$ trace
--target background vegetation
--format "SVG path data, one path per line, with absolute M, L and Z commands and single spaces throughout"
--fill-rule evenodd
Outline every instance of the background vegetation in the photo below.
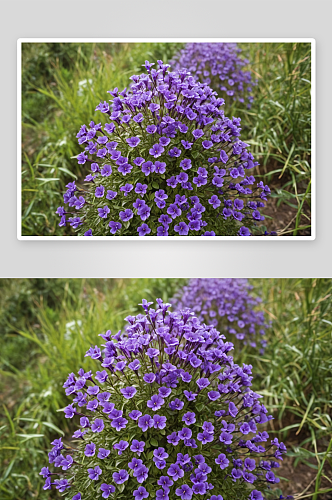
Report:
M 1 279 L 0 287 L 0 499 L 5 500 L 47 499 L 60 497 L 59 493 L 42 490 L 43 481 L 38 474 L 42 466 L 46 464 L 50 440 L 62 434 L 70 438 L 73 428 L 60 410 L 69 403 L 62 386 L 69 372 L 76 371 L 82 366 L 87 370 L 92 361 L 83 355 L 89 347 L 100 341 L 98 334 L 108 329 L 116 331 L 122 328 L 124 316 L 139 312 L 142 297 L 154 301 L 158 296 L 168 301 L 186 281 L 181 279 Z M 272 436 L 278 436 L 288 447 L 289 453 L 280 470 L 280 476 L 284 478 L 271 495 L 271 500 L 282 494 L 296 494 L 295 498 L 331 499 L 332 483 L 332 279 L 253 279 L 254 292 L 263 298 L 262 306 L 268 318 L 273 319 L 272 328 L 268 330 L 268 348 L 263 356 L 255 356 L 244 351 L 236 355 L 236 362 L 250 362 L 255 368 L 254 390 L 263 394 L 265 402 L 275 417 L 268 429 Z
M 140 71 L 145 59 L 169 61 L 183 45 L 174 43 L 135 43 L 111 44 L 25 43 L 22 47 L 22 235 L 53 235 L 74 234 L 71 227 L 58 228 L 59 219 L 54 212 L 62 202 L 62 194 L 65 184 L 74 179 L 82 180 L 85 170 L 73 157 L 82 151 L 75 136 L 81 125 L 97 119 L 99 112 L 95 112 L 96 105 L 107 97 L 107 90 L 116 87 L 122 89 L 129 84 L 129 76 Z M 258 85 L 253 88 L 254 102 L 251 110 L 234 106 L 226 110 L 227 116 L 241 116 L 243 130 L 241 138 L 251 144 L 257 158 L 261 164 L 256 174 L 272 187 L 272 196 L 265 211 L 267 229 L 275 230 L 284 235 L 310 235 L 311 179 L 310 155 L 311 147 L 311 124 L 310 75 L 311 61 L 309 44 L 260 43 L 256 44 L 242 44 L 242 49 L 251 62 L 249 67 L 258 80 Z

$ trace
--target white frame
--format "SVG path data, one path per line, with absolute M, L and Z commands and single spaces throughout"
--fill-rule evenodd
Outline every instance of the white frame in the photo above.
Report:
M 109 240 L 110 242 L 118 240 L 153 240 L 158 241 L 163 240 L 167 241 L 172 240 L 196 240 L 200 241 L 213 240 L 231 240 L 268 241 L 304 241 L 315 240 L 316 236 L 316 115 L 316 41 L 312 38 L 19 38 L 17 42 L 17 240 L 58 240 L 74 240 L 79 241 L 84 240 L 101 241 Z M 133 236 L 119 236 L 115 237 L 99 236 L 22 236 L 21 230 L 22 189 L 21 176 L 22 152 L 21 144 L 22 140 L 21 123 L 22 113 L 21 68 L 22 43 L 49 43 L 127 43 L 150 42 L 181 42 L 185 43 L 194 42 L 254 43 L 261 42 L 269 43 L 276 42 L 295 43 L 293 42 L 311 43 L 311 109 L 312 113 L 311 124 L 312 154 L 311 201 L 312 212 L 311 217 L 311 236 L 285 236 L 281 237 L 273 236 L 253 236 L 249 237 L 231 236 L 217 236 L 213 237 L 205 236 L 147 236 L 143 237 Z

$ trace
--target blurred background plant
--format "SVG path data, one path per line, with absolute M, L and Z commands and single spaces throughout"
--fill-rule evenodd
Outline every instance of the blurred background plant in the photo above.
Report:
M 99 119 L 95 108 L 110 88 L 128 86 L 130 74 L 141 71 L 141 66 L 146 59 L 169 61 L 185 45 L 180 43 L 81 43 L 23 43 L 22 48 L 22 235 L 63 235 L 63 229 L 58 227 L 58 218 L 54 212 L 61 203 L 65 184 L 74 179 L 80 180 L 85 173 L 72 157 L 80 153 L 82 148 L 77 144 L 76 134 L 82 124 Z M 237 101 L 226 109 L 227 116 L 239 116 L 242 120 L 242 139 L 249 143 L 255 156 L 261 164 L 254 174 L 272 187 L 272 198 L 265 209 L 267 228 L 285 236 L 310 234 L 311 216 L 311 96 L 311 48 L 309 43 L 253 43 L 240 45 L 243 56 L 251 62 L 243 69 L 251 71 L 258 84 L 252 88 L 253 102 L 250 110 L 243 104 Z M 74 234 L 68 226 L 65 235 Z
M 152 300 L 159 296 L 168 302 L 185 283 L 185 279 L 2 279 L 0 283 L 0 327 L 0 499 L 15 500 L 34 498 L 51 499 L 50 493 L 42 490 L 43 479 L 37 474 L 45 463 L 49 442 L 63 432 L 70 437 L 70 423 L 59 410 L 69 403 L 62 386 L 67 374 L 81 367 L 88 369 L 91 359 L 84 357 L 86 350 L 97 342 L 98 334 L 110 329 L 115 332 L 122 328 L 122 317 L 140 312 L 139 304 L 143 297 Z M 236 363 L 246 362 L 252 364 L 259 375 L 254 381 L 254 390 L 264 395 L 265 403 L 275 415 L 268 432 L 284 441 L 290 451 L 280 471 L 285 480 L 271 494 L 271 499 L 282 494 L 297 494 L 295 498 L 331 499 L 332 483 L 332 424 L 332 279 L 251 279 L 252 293 L 262 297 L 261 307 L 267 319 L 272 319 L 272 326 L 266 333 L 268 344 L 264 355 L 254 354 L 251 348 L 236 354 Z

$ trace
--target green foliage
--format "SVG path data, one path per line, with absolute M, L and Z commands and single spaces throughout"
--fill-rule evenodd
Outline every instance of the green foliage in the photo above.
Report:
M 252 44 L 239 44 L 250 61 L 249 68 L 257 78 L 259 84 L 253 88 L 254 101 L 250 110 L 244 110 L 240 107 L 234 107 L 234 115 L 242 118 L 242 138 L 251 145 L 254 156 L 261 164 L 259 172 L 265 182 L 274 188 L 271 196 L 276 199 L 276 207 L 288 206 L 294 209 L 294 219 L 288 227 L 278 229 L 282 234 L 297 235 L 300 229 L 310 228 L 311 188 L 311 46 L 307 43 L 256 43 Z

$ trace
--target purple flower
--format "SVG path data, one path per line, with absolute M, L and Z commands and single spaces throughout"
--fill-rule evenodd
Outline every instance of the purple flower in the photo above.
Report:
M 196 129 L 195 131 L 194 129 L 192 133 L 195 139 L 196 140 L 204 135 L 204 132 L 200 129 Z
M 125 211 L 120 211 L 119 215 L 121 220 L 127 222 L 125 221 L 129 221 L 133 216 L 133 213 L 131 209 L 125 209 Z
M 158 390 L 159 396 L 163 397 L 161 398 L 165 398 L 167 397 L 171 394 L 172 390 L 170 388 L 166 387 L 160 387 Z
M 85 446 L 84 454 L 89 457 L 94 456 L 96 447 L 94 443 L 90 443 Z
M 170 409 L 173 410 L 181 410 L 183 408 L 184 404 L 182 401 L 177 398 L 176 399 L 170 402 L 169 405 Z
M 194 401 L 197 395 L 197 394 L 194 393 L 190 391 L 184 390 L 183 392 L 188 401 Z
M 139 441 L 135 439 L 133 439 L 132 444 L 130 448 L 130 450 L 139 455 L 144 452 L 145 441 Z
M 98 433 L 103 431 L 104 427 L 104 423 L 102 419 L 97 419 L 92 423 L 91 428 L 92 432 L 98 432 Z
M 143 380 L 147 383 L 152 383 L 154 382 L 156 378 L 155 374 L 151 372 L 151 373 L 146 374 L 143 376 Z
M 180 496 L 182 500 L 190 500 L 192 497 L 193 492 L 191 488 L 188 485 L 184 484 L 179 488 L 177 488 L 175 492 L 177 496 Z
M 101 170 L 101 175 L 105 177 L 107 177 L 112 174 L 112 167 L 110 165 L 106 164 L 105 164 L 103 168 Z
M 125 387 L 127 388 L 120 389 L 120 391 L 124 397 L 124 398 L 129 399 L 130 399 L 135 395 L 137 391 L 135 387 Z
M 192 435 L 192 431 L 188 428 L 184 427 L 181 431 L 178 432 L 178 436 L 181 440 L 190 439 Z
M 220 393 L 217 391 L 210 391 L 209 393 L 208 391 L 208 396 L 211 401 L 215 401 L 220 397 Z
M 138 166 L 141 166 L 145 161 L 145 159 L 141 157 L 136 157 L 133 161 L 134 164 Z
M 97 466 L 93 468 L 88 468 L 89 478 L 92 480 L 98 480 L 100 475 L 102 474 L 102 471 L 100 467 L 98 466 Z
M 125 449 L 129 446 L 129 443 L 127 441 L 121 440 L 121 441 L 113 446 L 114 449 L 118 450 L 118 455 L 121 455 Z
M 156 500 L 169 500 L 168 492 L 169 490 L 160 489 L 156 491 Z
M 221 150 L 220 153 L 220 160 L 225 164 L 226 164 L 228 160 L 228 156 L 225 151 Z
M 168 492 L 170 488 L 173 484 L 173 481 L 167 476 L 162 476 L 158 479 L 157 484 L 163 488 L 163 490 L 167 491 Z
M 149 416 L 151 415 L 143 415 L 145 416 L 141 416 L 138 420 L 138 425 L 142 430 L 144 432 L 149 428 L 153 427 L 154 423 L 154 420 Z
M 149 495 L 149 494 L 143 486 L 139 486 L 137 490 L 136 491 L 135 489 L 133 494 L 135 498 L 135 500 L 141 500 L 148 497 Z
M 156 171 L 155 170 L 155 165 L 150 161 L 148 161 L 143 163 L 141 169 L 143 173 L 147 176 L 152 172 Z
M 180 215 L 181 215 L 182 212 L 180 208 L 174 203 L 170 205 L 167 210 L 167 213 L 174 219 Z
M 108 376 L 106 370 L 102 370 L 104 371 L 97 371 L 95 377 L 95 378 L 99 383 L 103 383 L 107 380 Z
M 111 494 L 115 492 L 115 488 L 114 485 L 103 483 L 102 483 L 100 487 L 100 490 L 103 492 L 102 497 L 104 498 L 108 498 L 110 495 Z
M 99 459 L 103 459 L 107 458 L 110 453 L 110 450 L 108 450 L 104 448 L 99 448 L 98 455 L 97 455 Z
M 208 201 L 213 207 L 215 209 L 219 207 L 221 203 L 219 199 L 216 195 L 213 195 Z
M 133 410 L 127 415 L 133 420 L 137 420 L 142 414 L 139 410 Z
M 227 459 L 225 454 L 221 453 L 217 458 L 216 460 L 215 458 L 215 463 L 219 465 L 221 469 L 225 469 L 229 464 L 229 460 Z
M 85 164 L 87 159 L 88 159 L 88 156 L 83 152 L 81 153 L 77 156 L 78 164 Z
M 169 151 L 169 156 L 172 157 L 179 157 L 181 154 L 181 150 L 175 147 L 173 148 Z
M 179 443 L 180 439 L 177 434 L 178 433 L 174 432 L 166 437 L 168 438 L 167 439 L 168 443 L 173 444 L 175 446 Z
M 110 188 L 107 192 L 106 197 L 109 200 L 113 200 L 113 198 L 115 198 L 118 193 L 116 191 L 112 191 Z
M 250 500 L 263 500 L 263 496 L 262 493 L 257 490 L 252 490 L 249 497 Z
M 204 149 L 208 149 L 212 147 L 213 146 L 213 142 L 209 141 L 210 140 L 206 140 L 202 142 L 202 145 Z
M 149 149 L 149 154 L 155 158 L 159 157 L 164 152 L 164 148 L 159 144 L 154 144 L 150 150 Z
M 150 125 L 146 127 L 146 131 L 150 134 L 154 134 L 156 132 L 157 128 L 155 125 Z
M 110 221 L 109 223 L 110 231 L 113 235 L 114 234 L 119 230 L 121 229 L 122 225 L 121 223 L 113 221 Z
M 147 401 L 147 406 L 153 410 L 154 411 L 155 411 L 159 410 L 164 403 L 164 399 L 158 395 L 153 395 L 150 400 Z
M 104 191 L 105 189 L 103 185 L 99 185 L 101 186 L 97 186 L 95 190 L 95 197 L 100 198 L 104 196 Z
M 210 381 L 206 378 L 201 378 L 196 381 L 196 382 L 200 390 L 201 390 L 209 386 L 210 385 Z
M 127 182 L 124 186 L 120 187 L 120 191 L 124 193 L 124 197 L 125 195 L 126 197 L 133 188 L 133 185 L 128 183 Z
M 121 417 L 119 417 L 112 420 L 111 426 L 115 428 L 118 432 L 119 431 L 125 428 L 128 422 L 125 418 Z
M 160 174 L 164 174 L 166 170 L 166 163 L 164 162 L 156 161 L 155 164 L 155 172 Z
M 140 138 L 138 137 L 130 137 L 132 138 L 127 138 L 126 141 L 129 145 L 131 147 L 136 147 L 140 142 Z
M 165 428 L 166 424 L 166 420 L 167 420 L 165 416 L 154 415 L 153 418 L 153 424 L 154 428 L 158 429 L 162 429 Z
M 129 476 L 128 472 L 126 470 L 122 469 L 118 472 L 114 472 L 112 475 L 113 479 L 116 484 L 121 484 L 128 480 Z
M 109 207 L 105 205 L 103 208 L 98 208 L 98 213 L 99 217 L 103 218 L 107 218 L 107 216 L 110 212 L 110 211 Z
M 223 431 L 222 431 L 219 437 L 220 442 L 224 443 L 225 444 L 231 444 L 233 435 L 227 432 Z
M 64 409 L 65 417 L 67 418 L 71 418 L 76 414 L 76 410 L 74 406 L 73 408 L 73 405 L 69 405 Z
M 145 235 L 150 233 L 152 231 L 146 223 L 144 223 L 140 226 L 139 226 L 137 230 L 139 234 L 139 236 L 145 236 Z
M 167 471 L 167 474 L 172 477 L 173 480 L 176 481 L 180 478 L 184 476 L 184 472 L 178 465 L 174 464 L 173 463 Z
M 238 412 L 238 410 L 234 403 L 232 402 L 230 402 L 229 405 L 229 410 L 228 410 L 230 415 L 234 418 L 235 418 Z
M 241 236 L 251 236 L 251 234 L 248 228 L 244 226 L 243 225 L 240 229 L 238 234 Z
M 184 414 L 182 418 L 182 421 L 184 421 L 186 425 L 190 425 L 196 422 L 196 417 L 194 412 L 188 412 Z
M 148 469 L 143 465 L 134 470 L 134 477 L 136 477 L 137 481 L 140 483 L 144 482 L 147 479 L 148 475 Z

